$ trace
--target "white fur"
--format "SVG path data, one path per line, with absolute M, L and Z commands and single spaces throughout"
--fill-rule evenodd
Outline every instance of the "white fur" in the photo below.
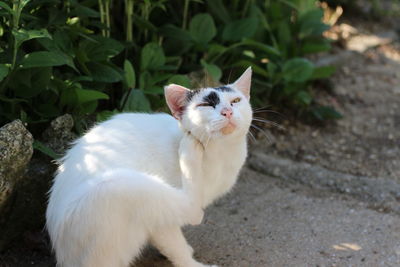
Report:
M 56 255 L 58 265 L 64 267 L 126 267 L 139 255 L 142 247 L 149 241 L 154 245 L 178 267 L 196 267 L 205 266 L 192 259 L 192 249 L 186 242 L 180 229 L 181 225 L 201 223 L 202 209 L 230 190 L 234 184 L 247 155 L 246 137 L 251 120 L 252 112 L 246 96 L 239 89 L 232 92 L 218 92 L 221 102 L 215 109 L 208 107 L 197 107 L 196 104 L 213 89 L 205 89 L 196 95 L 188 105 L 180 122 L 166 114 L 121 114 L 96 126 L 76 142 L 63 159 L 51 190 L 47 213 L 47 226 Z M 219 130 L 227 123 L 219 112 L 225 106 L 231 106 L 233 110 L 233 120 L 237 126 L 233 133 L 224 136 Z M 236 97 L 241 97 L 242 101 L 231 105 L 231 100 Z

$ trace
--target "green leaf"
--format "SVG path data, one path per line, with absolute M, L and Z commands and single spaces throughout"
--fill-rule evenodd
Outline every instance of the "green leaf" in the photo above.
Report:
M 20 70 L 16 73 L 16 77 L 20 77 L 19 82 L 12 83 L 13 88 L 16 96 L 27 99 L 34 97 L 38 95 L 43 91 L 47 89 L 52 75 L 52 67 L 43 67 L 41 68 L 36 68 Z
M 94 81 L 101 82 L 112 83 L 116 82 L 121 81 L 123 77 L 121 75 L 118 71 L 118 70 L 108 65 L 100 63 L 94 62 L 90 62 L 92 63 L 87 63 L 87 67 Z
M 266 70 L 253 62 L 246 60 L 241 60 L 236 62 L 231 66 L 234 67 L 241 67 L 244 69 L 246 69 L 251 66 L 253 72 L 265 77 L 269 77 L 270 76 Z
M 161 32 L 163 36 L 177 40 L 183 41 L 184 42 L 188 42 L 191 40 L 191 36 L 189 32 L 173 25 L 168 25 L 161 27 Z
M 238 20 L 232 22 L 227 24 L 224 28 L 222 35 L 222 39 L 226 41 L 239 41 L 244 38 L 248 38 L 253 36 L 255 33 L 257 29 L 258 25 L 258 19 L 254 17 L 250 17 L 252 18 L 246 18 Z
M 33 144 L 33 148 L 39 151 L 52 158 L 53 159 L 57 159 L 61 157 L 61 155 L 56 153 L 55 151 L 41 142 L 37 140 L 34 140 Z
M 191 35 L 188 31 L 184 30 L 173 25 L 168 25 L 161 27 L 160 31 L 162 35 L 166 37 L 165 41 L 163 43 L 163 47 L 168 55 L 174 55 L 176 56 L 181 55 L 188 51 L 194 44 Z
M 0 7 L 6 10 L 11 14 L 14 14 L 14 10 L 13 12 L 12 8 L 9 7 L 6 3 L 1 1 L 0 3 Z
M 96 18 L 100 17 L 100 13 L 98 11 L 80 4 L 75 3 L 76 9 L 75 7 L 74 13 L 79 17 L 91 17 Z
M 323 121 L 323 120 L 332 119 L 338 119 L 343 118 L 343 115 L 337 111 L 332 107 L 328 106 L 318 106 L 311 109 L 311 114 L 317 119 Z
M 201 64 L 204 68 L 206 72 L 206 73 L 212 77 L 214 81 L 218 82 L 221 78 L 222 76 L 222 72 L 220 68 L 217 65 L 208 63 L 203 60 L 201 60 Z
M 174 75 L 168 80 L 168 84 L 172 84 L 172 83 L 176 84 L 189 88 L 191 87 L 191 82 L 188 76 L 186 75 Z
M 140 73 L 139 80 L 139 88 L 144 89 L 142 90 L 147 90 L 153 83 L 154 82 L 151 75 L 148 71 L 143 71 Z
M 74 47 L 73 48 L 73 43 L 68 33 L 69 32 L 57 30 L 53 35 L 54 42 L 57 47 L 58 48 L 70 56 L 75 56 Z M 48 40 L 46 39 L 39 39 L 42 40 Z M 48 50 L 52 51 L 51 49 Z
M 231 20 L 231 18 L 228 10 L 222 0 L 207 0 L 207 6 L 214 15 L 215 18 L 219 19 L 225 24 L 229 23 Z
M 228 48 L 222 45 L 213 43 L 214 44 L 209 44 L 207 52 L 207 56 L 206 58 L 208 62 L 212 62 L 217 58 L 224 54 L 227 50 L 228 52 Z
M 80 104 L 96 100 L 103 99 L 109 99 L 109 96 L 106 94 L 102 92 L 94 90 L 84 89 L 79 88 L 75 88 L 75 92 L 77 96 L 78 103 Z
M 91 36 L 91 40 L 86 39 L 80 43 L 79 49 L 83 50 L 87 57 L 92 61 L 100 62 L 101 61 L 105 61 L 110 59 L 122 52 L 124 46 L 118 41 L 114 39 L 100 36 Z
M 16 43 L 16 47 L 19 48 L 20 45 L 24 42 L 32 39 L 43 38 L 47 38 L 52 39 L 51 35 L 50 35 L 46 29 L 34 30 L 30 30 L 21 29 L 17 30 L 12 30 L 12 33 L 15 39 Z
M 61 84 L 60 82 L 59 86 L 62 88 L 61 92 L 60 101 L 60 105 L 63 107 L 74 107 L 78 105 L 77 95 L 75 92 L 75 88 L 74 86 L 65 88 L 65 84 Z
M 335 73 L 336 69 L 336 67 L 334 66 L 321 66 L 323 67 L 319 67 L 315 68 L 313 73 L 311 77 L 311 79 L 323 79 L 328 78 Z
M 330 28 L 329 26 L 323 23 L 322 22 L 323 14 L 323 10 L 318 8 L 319 9 L 312 9 L 306 12 L 305 14 L 301 15 L 299 19 L 300 27 L 299 37 L 304 38 L 308 36 L 318 36 L 322 35 L 322 33 Z
M 311 78 L 312 75 L 314 70 L 314 66 L 313 63 L 306 59 L 302 58 L 294 58 L 285 62 L 283 66 L 283 77 L 286 81 L 293 82 L 304 82 Z
M 46 51 L 38 51 L 40 52 L 35 52 L 25 55 L 25 56 L 21 63 L 21 68 L 45 67 L 52 66 L 57 66 L 64 65 L 70 63 L 67 58 L 62 55 L 58 53 Z
M 280 51 L 277 49 L 273 47 L 263 43 L 250 39 L 246 39 L 241 42 L 241 43 L 250 47 L 256 48 L 262 51 L 268 55 L 276 56 L 280 56 Z
M 72 80 L 69 81 L 74 82 L 86 81 L 90 82 L 93 81 L 93 78 L 89 76 L 76 76 L 70 79 Z
M 5 64 L 0 64 L 0 81 L 1 81 L 8 75 L 9 71 L 9 67 Z
M 307 106 L 311 103 L 312 99 L 312 97 L 307 91 L 301 90 L 296 95 L 296 100 L 301 104 L 305 106 Z
M 191 19 L 189 26 L 189 31 L 194 41 L 198 43 L 205 44 L 212 40 L 216 35 L 217 31 L 214 22 L 213 18 L 207 13 L 201 13 L 203 14 L 198 14 Z
M 136 78 L 134 69 L 132 65 L 129 60 L 125 60 L 124 63 L 124 79 L 129 89 L 130 88 L 134 88 L 136 84 Z
M 128 112 L 149 112 L 151 111 L 151 107 L 149 102 L 142 90 L 134 89 L 133 89 L 129 92 L 127 92 L 129 95 L 125 105 L 123 109 L 123 111 Z M 125 97 L 121 98 L 125 100 Z
M 149 21 L 148 19 L 144 19 L 144 18 L 138 15 L 134 14 L 132 14 L 134 23 L 137 27 L 138 28 L 142 31 L 146 29 L 151 31 L 155 32 L 158 30 L 156 26 Z
M 81 104 L 77 110 L 79 115 L 80 114 L 85 115 L 94 113 L 98 105 L 98 101 L 94 100 L 95 101 L 91 101 L 84 103 L 82 106 Z
M 141 70 L 155 70 L 164 65 L 166 60 L 163 50 L 157 43 L 147 43 L 142 50 L 141 55 Z

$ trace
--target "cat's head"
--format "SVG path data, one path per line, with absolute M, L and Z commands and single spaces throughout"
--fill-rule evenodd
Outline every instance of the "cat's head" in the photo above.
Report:
M 178 85 L 172 84 L 165 87 L 165 95 L 167 103 L 174 117 L 179 120 L 183 129 L 190 132 L 201 141 L 205 141 L 215 138 L 241 136 L 246 135 L 250 126 L 252 119 L 252 110 L 249 102 L 252 70 L 249 68 L 233 83 L 228 85 L 215 88 L 205 88 L 194 90 L 190 90 L 184 87 Z

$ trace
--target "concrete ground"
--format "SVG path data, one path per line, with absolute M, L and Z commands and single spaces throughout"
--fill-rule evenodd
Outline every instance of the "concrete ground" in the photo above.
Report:
M 313 189 L 308 186 L 265 175 L 245 167 L 236 188 L 227 196 L 208 209 L 203 224 L 196 227 L 188 227 L 185 231 L 188 240 L 195 250 L 195 257 L 202 262 L 232 267 L 291 266 L 400 266 L 400 218 L 399 214 L 371 209 L 371 203 L 355 198 L 351 195 L 335 193 L 328 189 Z M 153 252 L 147 251 L 140 262 L 133 266 L 148 267 L 172 267 L 167 260 Z

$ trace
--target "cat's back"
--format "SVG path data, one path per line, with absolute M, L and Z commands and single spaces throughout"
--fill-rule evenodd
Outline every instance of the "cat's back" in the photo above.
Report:
M 181 131 L 176 120 L 171 116 L 167 114 L 123 113 L 115 116 L 109 120 L 101 123 L 93 128 L 76 142 L 74 146 L 69 150 L 65 157 L 62 167 L 65 171 L 79 172 L 82 176 L 103 172 L 113 168 L 132 168 L 136 170 L 156 174 L 163 174 L 170 171 L 171 168 L 176 168 L 176 162 Z

